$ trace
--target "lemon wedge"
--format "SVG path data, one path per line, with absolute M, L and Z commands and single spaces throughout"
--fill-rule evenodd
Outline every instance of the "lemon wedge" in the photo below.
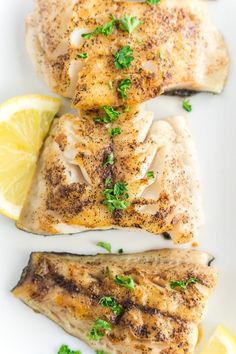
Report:
M 236 337 L 227 330 L 224 326 L 220 325 L 216 328 L 216 329 L 212 336 L 201 353 L 202 354 L 236 354 Z
M 17 220 L 19 216 L 26 194 L 30 186 L 35 169 L 40 149 L 48 132 L 53 119 L 59 110 L 61 102 L 59 99 L 38 95 L 26 95 L 12 98 L 0 105 L 0 198 L 0 213 L 1 213 L 13 219 Z

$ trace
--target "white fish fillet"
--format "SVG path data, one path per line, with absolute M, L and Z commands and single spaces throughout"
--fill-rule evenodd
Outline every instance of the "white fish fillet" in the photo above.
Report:
M 194 250 L 172 249 L 162 249 L 142 253 L 118 255 L 107 254 L 92 256 L 83 256 L 67 254 L 47 253 L 32 253 L 27 267 L 24 270 L 20 281 L 12 293 L 37 312 L 43 314 L 58 324 L 69 333 L 83 340 L 95 350 L 103 350 L 107 353 L 114 354 L 192 354 L 197 344 L 199 333 L 198 327 L 206 311 L 208 299 L 216 284 L 217 278 L 217 270 L 209 265 L 213 257 L 206 253 Z M 107 321 L 112 326 L 99 341 L 89 340 L 88 336 L 97 318 Z M 105 296 L 112 297 L 122 307 L 121 314 L 114 314 L 111 308 L 101 306 L 101 299 Z M 134 290 L 132 291 L 115 283 L 114 279 L 115 275 L 130 276 L 134 281 Z M 198 279 L 196 283 L 190 283 L 186 289 L 171 286 L 171 281 L 185 281 L 190 278 Z M 108 273 L 103 269 L 109 269 Z
M 74 233 L 89 229 L 130 228 L 138 228 L 157 234 L 168 232 L 175 243 L 182 243 L 190 241 L 197 234 L 197 228 L 202 222 L 202 209 L 200 185 L 197 163 L 196 153 L 188 123 L 184 117 L 174 117 L 163 120 L 153 121 L 153 113 L 144 111 L 137 107 L 132 107 L 128 113 L 123 113 L 110 127 L 119 127 L 123 130 L 120 135 L 110 138 L 108 131 L 109 125 L 104 125 L 93 122 L 98 112 L 81 112 L 81 116 L 65 115 L 56 121 L 42 151 L 34 181 L 17 224 L 19 228 L 35 233 L 48 235 Z M 118 210 L 112 213 L 108 209 L 103 203 L 104 199 L 103 191 L 107 188 L 103 183 L 107 177 L 112 178 L 113 182 L 127 182 L 130 206 L 123 210 Z M 111 152 L 114 157 L 114 164 L 103 167 L 104 161 Z M 147 171 L 153 171 L 155 178 L 147 179 Z
M 208 91 L 218 93 L 222 91 L 228 72 L 229 56 L 222 36 L 211 23 L 207 9 L 207 2 L 202 0 L 163 0 L 156 6 L 151 6 L 143 2 L 127 2 L 111 0 L 36 0 L 34 12 L 30 14 L 27 20 L 26 31 L 27 47 L 36 70 L 42 74 L 52 90 L 61 95 L 72 98 L 74 106 L 84 109 L 97 108 L 102 105 L 121 106 L 122 100 L 119 93 L 116 89 L 122 79 L 130 76 L 132 84 L 129 93 L 128 105 L 139 103 L 168 91 L 179 90 Z M 110 21 L 112 15 L 119 19 L 126 14 L 138 17 L 143 23 L 130 35 L 116 27 L 110 36 L 99 35 L 85 41 L 80 34 L 93 31 L 97 27 Z M 117 70 L 114 65 L 114 54 L 125 45 L 130 45 L 134 52 L 134 60 L 129 68 L 124 70 Z M 77 57 L 77 53 L 88 53 L 88 59 L 81 59 Z M 113 81 L 114 90 L 110 89 L 108 84 L 109 80 Z

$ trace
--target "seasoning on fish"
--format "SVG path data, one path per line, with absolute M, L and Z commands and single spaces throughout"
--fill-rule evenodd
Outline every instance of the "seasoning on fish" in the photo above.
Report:
M 162 249 L 142 253 L 121 255 L 109 254 L 90 256 L 82 256 L 63 253 L 32 253 L 28 265 L 24 270 L 20 281 L 13 291 L 14 295 L 21 300 L 35 311 L 43 314 L 54 321 L 69 333 L 83 340 L 95 350 L 100 350 L 112 354 L 148 353 L 159 354 L 192 354 L 198 341 L 198 333 L 199 325 L 206 310 L 208 299 L 215 286 L 217 278 L 217 270 L 209 266 L 212 258 L 208 253 L 195 250 L 173 249 Z M 170 286 L 172 280 L 181 281 L 190 277 L 199 281 L 190 283 L 186 289 L 179 287 L 174 288 Z M 132 290 L 128 287 L 122 286 L 113 281 L 119 275 L 119 279 L 126 278 L 133 279 L 135 286 Z M 110 273 L 104 272 L 104 267 L 108 268 Z
M 198 227 L 202 222 L 202 213 L 201 194 L 196 153 L 189 126 L 186 118 L 178 117 L 168 118 L 164 120 L 153 121 L 153 113 L 142 110 L 138 107 L 131 106 L 129 112 L 120 114 L 116 121 L 108 125 L 93 120 L 98 116 L 98 112 L 81 112 L 80 117 L 66 115 L 56 120 L 39 159 L 38 166 L 32 185 L 17 224 L 19 228 L 33 233 L 50 235 L 59 234 L 69 234 L 91 229 L 130 228 L 142 229 L 157 234 L 169 233 L 175 243 L 183 243 L 191 241 L 196 235 Z M 118 123 L 122 133 L 114 136 L 110 136 L 110 130 L 113 126 L 117 127 Z
M 198 0 L 181 1 L 177 0 L 162 0 L 156 5 L 150 6 L 151 0 L 145 3 L 138 1 L 134 2 L 105 0 L 55 0 L 51 3 L 46 0 L 35 0 L 35 10 L 29 15 L 26 26 L 27 47 L 37 72 L 41 73 L 53 91 L 63 96 L 72 98 L 74 106 L 83 109 L 89 109 L 98 108 L 103 105 L 119 106 L 123 104 L 124 98 L 117 89 L 121 81 L 128 77 L 132 83 L 128 92 L 127 105 L 137 104 L 164 93 L 172 92 L 179 93 L 183 90 L 220 93 L 224 86 L 228 72 L 229 56 L 222 35 L 216 30 L 209 17 L 206 1 Z M 87 53 L 87 59 L 77 57 L 77 53 Z M 112 82 L 113 90 L 109 87 L 108 82 Z

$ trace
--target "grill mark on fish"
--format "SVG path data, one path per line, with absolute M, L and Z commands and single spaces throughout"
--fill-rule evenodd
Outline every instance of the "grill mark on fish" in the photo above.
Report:
M 216 273 L 207 266 L 211 256 L 195 250 L 172 249 L 146 252 L 138 254 L 84 256 L 62 253 L 32 253 L 27 268 L 23 270 L 22 276 L 13 293 L 36 311 L 44 314 L 55 321 L 71 334 L 75 335 L 85 341 L 94 349 L 98 349 L 94 341 L 88 341 L 88 333 L 97 318 L 103 319 L 111 323 L 111 330 L 103 338 L 103 349 L 107 351 L 112 347 L 115 354 L 136 352 L 141 354 L 149 352 L 154 354 L 173 353 L 192 353 L 196 344 L 196 331 L 204 310 L 208 296 L 215 285 Z M 204 289 L 201 294 L 201 287 L 198 294 L 198 284 L 191 284 L 186 291 L 168 289 L 167 293 L 160 282 L 159 296 L 150 285 L 155 284 L 156 273 L 162 279 L 171 279 L 173 275 L 179 279 L 183 274 L 194 275 L 203 280 Z M 136 284 L 134 292 L 114 284 L 113 279 L 115 274 L 131 275 Z M 99 302 L 102 296 L 112 296 L 122 307 L 123 311 L 118 317 L 111 309 L 102 307 Z M 103 268 L 107 265 L 111 271 L 112 277 L 104 275 Z M 196 303 L 190 303 L 195 296 Z M 177 308 L 184 306 L 183 312 Z M 182 298 L 186 299 L 184 304 Z
M 44 274 L 38 274 L 38 270 L 36 265 L 36 272 L 30 275 L 33 283 L 37 283 L 38 289 L 31 295 L 35 298 L 42 298 L 48 293 L 49 287 L 45 282 L 52 280 L 54 284 L 58 286 L 69 294 L 71 295 L 75 294 L 82 295 L 88 298 L 94 306 L 95 305 L 99 304 L 100 299 L 104 296 L 112 297 L 116 299 L 116 294 L 111 293 L 107 290 L 105 293 L 104 289 L 106 289 L 103 279 L 99 277 L 95 277 L 96 282 L 99 283 L 99 294 L 95 294 L 92 290 L 93 288 L 92 284 L 87 288 L 77 284 L 71 279 L 67 279 L 61 274 L 56 271 L 54 265 L 47 260 L 43 260 L 45 267 L 45 263 L 48 269 L 48 272 Z M 125 310 L 137 309 L 142 313 L 154 316 L 160 315 L 164 317 L 168 318 L 174 321 L 179 324 L 184 324 L 187 322 L 177 315 L 173 316 L 168 312 L 162 311 L 156 307 L 155 308 L 150 306 L 139 304 L 134 302 L 130 299 L 126 299 L 128 300 L 118 302 L 122 307 Z M 119 325 L 122 320 L 122 314 L 114 317 L 113 322 Z M 133 275 L 135 271 L 133 268 L 129 271 L 124 273 L 125 276 Z M 188 278 L 194 277 L 192 273 L 189 273 Z M 202 285 L 209 286 L 205 281 L 204 285 L 202 281 Z M 153 283 L 154 287 L 156 284 L 149 279 Z M 42 262 L 39 262 L 39 268 Z M 95 264 L 96 267 L 99 264 Z M 185 302 L 186 306 L 187 304 L 186 300 Z

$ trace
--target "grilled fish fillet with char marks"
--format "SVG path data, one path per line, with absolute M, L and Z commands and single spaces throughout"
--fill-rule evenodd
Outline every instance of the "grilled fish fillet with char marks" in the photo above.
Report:
M 106 126 L 94 122 L 94 118 L 98 116 L 99 112 L 82 112 L 80 117 L 66 115 L 56 121 L 39 159 L 38 166 L 31 189 L 26 200 L 17 227 L 34 233 L 50 235 L 57 234 L 76 233 L 87 229 L 138 228 L 157 234 L 168 232 L 175 243 L 182 243 L 190 241 L 196 234 L 197 228 L 202 222 L 202 211 L 200 187 L 195 150 L 187 120 L 182 117 L 175 117 L 157 121 L 153 121 L 153 114 L 142 110 L 138 107 L 132 107 L 128 113 L 122 113 L 117 121 L 112 124 Z M 112 213 L 103 203 L 106 178 L 111 178 L 114 184 L 118 182 L 127 183 L 130 204 L 125 210 L 117 210 Z M 109 127 L 120 127 L 122 131 L 120 135 L 110 138 L 109 133 Z M 109 154 L 113 154 L 113 165 L 103 166 Z M 147 171 L 153 171 L 154 178 L 147 179 Z
M 161 249 L 142 253 L 121 255 L 113 255 L 109 254 L 92 256 L 81 256 L 68 254 L 46 253 L 33 253 L 19 283 L 13 290 L 13 294 L 37 312 L 44 314 L 62 327 L 69 333 L 85 341 L 94 349 L 100 349 L 113 354 L 147 353 L 174 354 L 193 353 L 198 339 L 198 326 L 202 319 L 206 309 L 208 298 L 215 286 L 217 277 L 217 271 L 209 266 L 212 257 L 207 253 L 194 250 L 168 249 Z M 88 335 L 97 319 L 101 319 L 111 324 L 111 328 L 100 341 L 89 340 Z M 113 297 L 122 308 L 122 312 L 118 315 L 114 313 L 111 308 L 101 306 L 100 301 L 103 296 Z M 134 291 L 116 284 L 114 280 L 115 275 L 130 276 L 135 282 Z M 195 277 L 199 282 L 190 285 L 184 290 L 178 287 L 174 289 L 170 286 L 172 281 L 180 281 Z
M 74 106 L 84 109 L 97 108 L 102 105 L 121 106 L 122 100 L 117 88 L 122 79 L 129 77 L 132 83 L 129 92 L 128 105 L 139 103 L 168 91 L 179 90 L 206 91 L 218 93 L 222 90 L 227 76 L 229 59 L 223 38 L 211 23 L 208 14 L 206 1 L 198 0 L 163 0 L 156 6 L 151 6 L 146 3 L 138 2 L 127 2 L 107 0 L 56 0 L 52 1 L 44 0 L 35 0 L 35 11 L 29 15 L 27 22 L 27 46 L 36 70 L 42 74 L 53 91 L 66 97 L 72 97 Z M 119 20 L 126 14 L 137 17 L 143 24 L 137 27 L 130 35 L 126 32 L 120 30 L 118 24 L 110 36 L 99 35 L 87 40 L 82 38 L 81 34 L 91 32 L 97 27 L 111 21 L 111 14 Z M 129 68 L 121 70 L 117 70 L 114 65 L 114 54 L 126 45 L 130 45 L 134 52 L 134 60 Z M 88 59 L 78 59 L 78 53 L 88 53 Z M 107 83 L 112 80 L 114 89 L 112 91 Z

